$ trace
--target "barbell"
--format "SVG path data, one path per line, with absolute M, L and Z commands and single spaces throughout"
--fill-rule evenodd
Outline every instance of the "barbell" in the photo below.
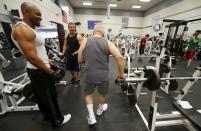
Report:
M 168 81 L 183 80 L 189 80 L 193 81 L 196 80 L 201 79 L 201 77 L 178 77 L 164 78 L 160 78 L 159 72 L 153 67 L 151 66 L 147 66 L 146 68 L 145 66 L 144 73 L 145 73 L 144 78 L 127 78 L 124 80 L 120 80 L 118 81 L 124 85 L 129 82 L 130 83 L 143 83 L 143 87 L 145 87 L 152 91 L 159 89 L 161 85 L 161 81 L 166 81 L 170 80 Z
M 176 90 L 178 88 L 178 84 L 177 80 L 189 80 L 193 81 L 196 80 L 201 79 L 201 77 L 175 77 L 171 76 L 170 78 L 160 78 L 159 73 L 154 67 L 148 66 L 150 67 L 145 67 L 144 71 L 145 75 L 143 76 L 146 78 L 127 78 L 124 80 L 115 80 L 116 82 L 120 82 L 121 87 L 122 89 L 122 91 L 127 91 L 128 101 L 131 106 L 134 106 L 137 102 L 137 96 L 136 91 L 132 85 L 134 83 L 139 83 L 143 82 L 143 87 L 145 87 L 152 91 L 155 90 L 159 89 L 161 85 L 161 81 L 170 81 L 169 90 L 172 91 Z

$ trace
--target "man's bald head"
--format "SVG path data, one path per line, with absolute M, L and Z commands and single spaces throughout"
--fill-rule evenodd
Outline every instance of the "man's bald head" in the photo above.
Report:
M 21 8 L 22 14 L 26 14 L 24 13 L 30 11 L 34 8 L 36 8 L 39 9 L 33 4 L 28 2 L 24 2 L 21 4 Z
M 30 23 L 34 26 L 39 26 L 40 24 L 41 19 L 42 21 L 41 17 L 41 13 L 38 7 L 35 5 L 31 3 L 27 2 L 23 2 L 21 5 L 21 9 L 23 16 L 23 20 L 29 21 L 29 23 Z
M 103 37 L 105 33 L 105 28 L 103 24 L 101 23 L 97 23 L 94 27 L 93 34 L 96 35 L 98 34 L 102 36 Z

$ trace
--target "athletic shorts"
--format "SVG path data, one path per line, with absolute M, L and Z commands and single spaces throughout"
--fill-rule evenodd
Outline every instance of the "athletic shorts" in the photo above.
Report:
M 78 72 L 80 71 L 80 64 L 79 64 L 77 59 L 73 58 L 70 58 L 66 60 L 66 70 Z
M 186 54 L 186 58 L 187 60 L 192 59 L 193 59 L 193 58 L 195 54 L 195 52 L 193 51 L 187 51 Z
M 84 91 L 85 96 L 92 94 L 93 94 L 94 90 L 97 88 L 99 94 L 103 96 L 105 96 L 108 92 L 109 85 L 109 81 L 105 81 L 107 82 L 99 83 L 86 83 L 86 85 Z

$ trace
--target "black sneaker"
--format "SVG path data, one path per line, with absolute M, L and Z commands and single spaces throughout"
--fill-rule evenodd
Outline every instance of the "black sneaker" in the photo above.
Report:
M 76 80 L 72 83 L 74 87 L 79 87 L 80 85 L 80 80 Z
M 67 83 L 72 84 L 75 82 L 76 78 L 74 77 Z

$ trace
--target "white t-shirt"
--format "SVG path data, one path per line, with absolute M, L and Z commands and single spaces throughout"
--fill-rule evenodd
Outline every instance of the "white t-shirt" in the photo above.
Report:
M 35 34 L 36 35 L 35 40 L 35 46 L 37 53 L 38 57 L 48 66 L 49 66 L 49 59 L 47 55 L 47 52 L 44 45 L 45 43 L 45 38 L 41 36 L 38 32 L 35 32 L 37 31 L 33 29 L 25 23 L 23 22 L 19 22 L 15 24 L 13 28 L 13 29 L 19 24 L 23 24 L 32 30 L 33 30 L 33 31 Z M 14 43 L 15 44 L 22 54 L 23 54 L 22 50 L 21 49 L 18 42 L 14 39 L 12 34 L 14 33 L 12 31 L 11 36 L 11 37 Z M 36 69 L 38 68 L 33 65 L 28 61 L 27 62 L 27 68 L 32 68 Z

